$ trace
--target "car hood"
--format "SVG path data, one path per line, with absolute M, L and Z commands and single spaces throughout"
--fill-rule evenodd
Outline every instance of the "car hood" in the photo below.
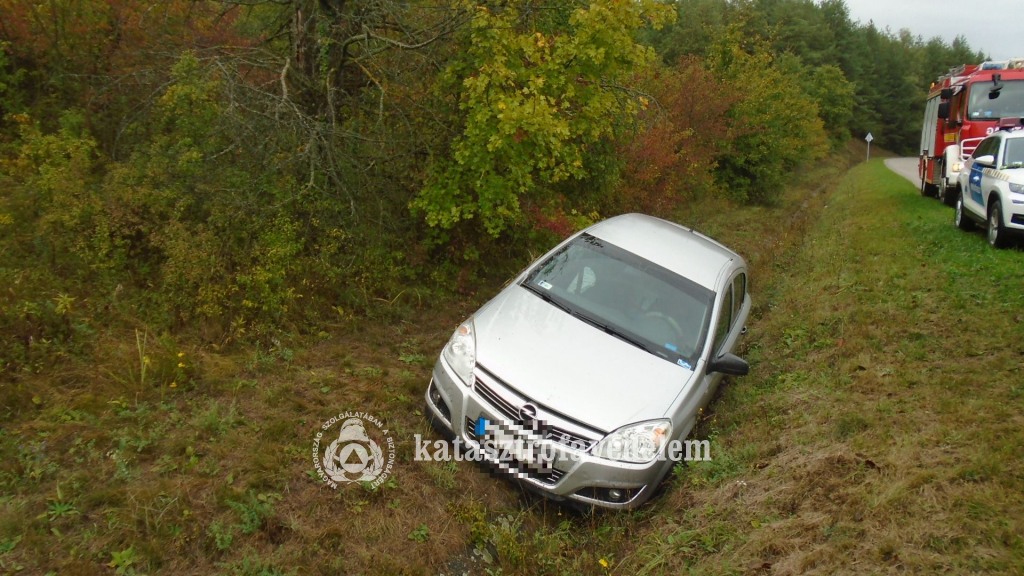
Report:
M 517 391 L 540 405 L 604 432 L 635 422 L 664 417 L 669 406 L 693 377 L 692 371 L 657 357 L 600 330 L 552 305 L 518 285 L 512 285 L 481 309 L 474 318 L 478 364 Z

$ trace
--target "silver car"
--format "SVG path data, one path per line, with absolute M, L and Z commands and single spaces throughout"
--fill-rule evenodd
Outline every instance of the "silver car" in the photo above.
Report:
M 633 508 L 645 502 L 682 454 L 681 448 L 723 375 L 746 375 L 749 365 L 733 354 L 752 306 L 747 291 L 747 265 L 739 255 L 715 241 L 688 228 L 646 215 L 631 214 L 611 218 L 577 233 L 539 259 L 457 329 L 435 365 L 426 396 L 428 415 L 437 428 L 494 468 L 557 500 L 610 508 Z

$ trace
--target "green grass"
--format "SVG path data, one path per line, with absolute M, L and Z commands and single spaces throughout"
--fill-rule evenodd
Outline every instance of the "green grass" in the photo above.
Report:
M 105 337 L 89 361 L 70 361 L 0 385 L 6 405 L 0 430 L 0 572 L 61 573 L 393 574 L 398 573 L 737 573 L 936 571 L 1013 573 L 1024 570 L 1023 384 L 1018 376 L 1024 360 L 1024 253 L 990 251 L 981 236 L 952 228 L 952 213 L 876 162 L 860 166 L 841 179 L 842 161 L 808 172 L 777 207 L 740 207 L 711 199 L 691 206 L 678 218 L 738 249 L 751 262 L 755 311 L 743 352 L 753 365 L 752 375 L 727 384 L 698 429 L 698 436 L 712 440 L 712 461 L 678 469 L 668 493 L 636 513 L 578 515 L 487 476 L 471 464 L 445 465 L 412 462 L 414 433 L 437 439 L 422 417 L 422 399 L 432 361 L 455 325 L 499 287 L 468 299 L 419 303 L 373 318 L 348 317 L 331 335 L 229 354 L 150 336 L 146 382 L 138 382 L 142 365 L 134 332 Z M 397 468 L 389 482 L 374 491 L 353 484 L 334 491 L 313 480 L 308 452 L 322 420 L 344 410 L 365 410 L 383 419 L 398 442 Z
M 1019 371 L 1024 363 L 1024 255 L 1019 251 L 992 251 L 979 234 L 964 234 L 952 227 L 952 211 L 919 196 L 913 186 L 876 161 L 856 168 L 841 182 L 802 251 L 777 286 L 773 310 L 755 322 L 748 344 L 753 374 L 732 384 L 718 401 L 708 427 L 716 432 L 720 450 L 712 455 L 741 469 L 712 482 L 692 482 L 671 494 L 646 531 L 625 572 L 648 568 L 658 572 L 737 573 L 769 563 L 773 572 L 836 571 L 879 572 L 891 570 L 1020 573 L 1024 568 L 1024 435 Z M 682 514 L 679 530 L 705 534 L 730 533 L 725 543 L 680 554 L 664 525 Z

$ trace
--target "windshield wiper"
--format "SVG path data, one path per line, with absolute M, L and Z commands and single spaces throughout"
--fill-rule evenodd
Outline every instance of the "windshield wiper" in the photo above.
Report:
M 650 349 L 640 341 L 627 335 L 615 328 L 579 312 L 573 311 L 570 314 L 592 325 L 608 334 L 618 338 L 647 352 L 651 353 Z
M 653 354 L 648 347 L 638 340 L 627 335 L 615 328 L 577 311 L 572 310 L 568 307 L 552 298 L 549 294 L 528 283 L 524 282 L 520 286 L 535 294 L 543 300 L 571 315 L 580 319 L 605 332 L 649 353 Z
M 528 283 L 524 282 L 519 285 L 535 294 L 543 300 L 567 313 L 572 314 L 571 310 L 566 306 L 556 301 L 548 294 L 542 291 L 536 287 Z

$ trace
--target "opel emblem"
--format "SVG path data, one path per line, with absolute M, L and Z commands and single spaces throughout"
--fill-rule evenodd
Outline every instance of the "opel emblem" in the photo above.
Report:
M 525 403 L 519 410 L 519 415 L 521 420 L 529 422 L 535 420 L 537 415 L 537 407 L 529 403 Z

